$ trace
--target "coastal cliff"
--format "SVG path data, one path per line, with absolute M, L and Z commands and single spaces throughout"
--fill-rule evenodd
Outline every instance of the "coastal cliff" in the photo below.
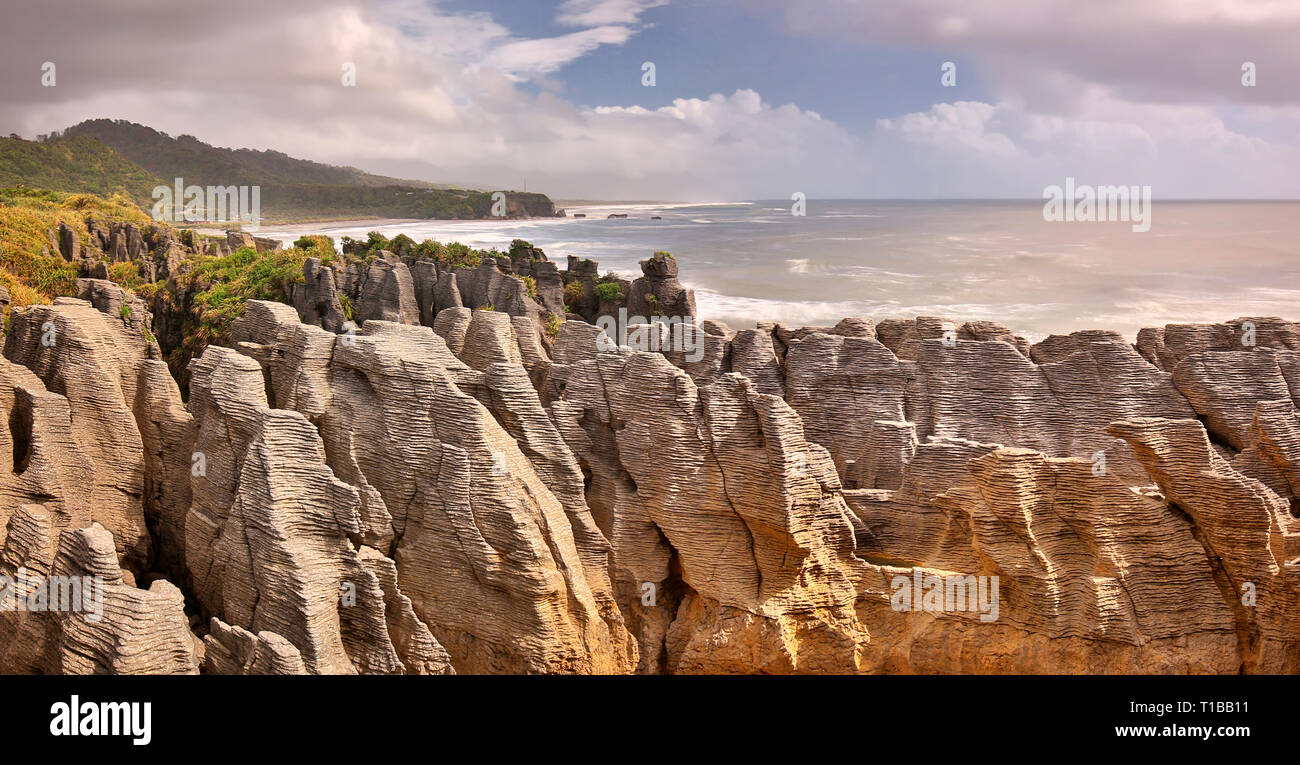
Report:
M 59 673 L 1274 673 L 1300 670 L 1295 559 L 1300 558 L 1300 323 L 1265 317 L 1144 329 L 1133 344 L 1117 333 L 1086 329 L 1031 344 L 1000 323 L 923 317 L 796 328 L 773 322 L 738 330 L 694 317 L 694 298 L 667 252 L 646 258 L 639 279 L 598 275 L 597 264 L 572 258 L 563 269 L 525 241 L 501 253 L 380 238 L 334 250 L 308 238 L 289 250 L 235 235 L 199 259 L 200 243 L 158 238 L 151 247 L 174 258 L 141 295 L 105 278 L 81 277 L 74 296 L 11 309 L 4 347 L 0 449 L 11 458 L 0 509 L 0 574 L 102 576 L 105 618 L 55 611 L 0 611 L 0 671 Z M 243 269 L 278 263 L 275 295 L 252 292 L 229 311 L 230 324 L 195 343 L 195 327 L 212 327 L 213 285 L 236 289 L 211 263 L 242 254 Z M 981 592 L 973 607 L 953 607 L 953 582 Z M 56 232 L 52 245 L 70 262 L 83 251 Z M 134 237 L 107 229 L 130 263 Z

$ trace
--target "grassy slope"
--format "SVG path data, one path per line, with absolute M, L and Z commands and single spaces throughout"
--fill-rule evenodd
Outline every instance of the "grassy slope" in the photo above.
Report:
M 120 120 L 99 119 L 84 122 L 64 130 L 63 137 L 96 138 L 154 175 L 169 180 L 179 177 L 188 185 L 260 185 L 263 216 L 273 220 L 332 219 L 378 217 L 463 219 L 487 217 L 492 205 L 491 192 L 440 188 L 428 183 L 369 174 L 353 167 L 340 167 L 293 158 L 278 152 L 214 147 L 186 134 L 175 138 L 145 126 Z M 550 215 L 554 209 L 549 199 L 543 194 L 508 192 L 514 202 L 523 204 L 530 215 Z
M 224 256 L 196 255 L 168 283 L 143 281 L 140 261 L 109 264 L 108 277 L 151 303 L 156 317 L 162 312 L 181 317 L 182 325 L 175 347 L 165 348 L 169 367 L 184 389 L 188 381 L 188 362 L 211 344 L 229 345 L 234 321 L 242 314 L 248 299 L 288 302 L 292 285 L 302 281 L 305 258 L 318 256 L 327 266 L 370 261 L 386 250 L 438 262 L 447 266 L 477 266 L 485 255 L 502 253 L 474 249 L 460 243 L 416 242 L 402 234 L 390 240 L 373 231 L 365 240 L 342 240 L 343 255 L 336 252 L 333 240 L 323 236 L 303 236 L 289 248 L 259 253 L 248 247 Z M 166 227 L 153 221 L 123 193 L 106 198 L 93 195 L 21 188 L 0 189 L 0 280 L 10 291 L 12 307 L 50 302 L 55 297 L 75 294 L 78 271 L 51 247 L 49 233 L 64 222 L 78 231 L 84 244 L 89 239 L 88 218 L 102 224 L 131 222 L 146 232 Z M 522 287 L 536 299 L 536 285 L 525 277 Z M 196 234 L 184 230 L 176 236 L 188 244 Z M 532 245 L 519 239 L 511 244 L 511 252 Z M 563 317 L 553 316 L 552 335 Z
M 151 200 L 151 189 L 161 181 L 148 172 L 91 136 L 43 142 L 11 138 L 0 138 L 0 187 L 23 185 L 28 187 L 68 192 L 86 193 L 106 196 L 121 192 L 141 204 Z
M 294 158 L 279 152 L 214 147 L 188 135 L 173 137 L 143 125 L 121 120 L 98 119 L 85 121 L 64 130 L 63 137 L 93 137 L 112 147 L 124 157 L 168 180 L 177 176 L 194 178 L 196 182 L 205 177 L 219 178 L 220 185 L 275 185 L 380 186 L 431 187 L 426 183 L 368 174 L 356 168 L 335 166 Z
M 56 296 L 73 294 L 78 273 L 75 266 L 62 258 L 50 245 L 48 231 L 57 230 L 59 222 L 65 223 L 77 230 L 83 241 L 90 236 L 85 222 L 89 218 L 100 222 L 119 221 L 132 222 L 143 226 L 152 225 L 150 218 L 125 195 L 119 193 L 107 198 L 93 195 L 19 188 L 15 189 L 0 189 L 0 280 L 10 291 L 13 306 L 47 302 Z

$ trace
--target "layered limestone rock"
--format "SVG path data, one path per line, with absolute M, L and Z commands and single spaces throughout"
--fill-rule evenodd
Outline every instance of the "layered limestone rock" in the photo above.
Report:
M 77 279 L 78 297 L 89 302 L 99 311 L 111 317 L 119 317 L 127 329 L 133 330 L 136 334 L 144 336 L 148 328 L 152 326 L 152 314 L 145 302 L 113 282 L 101 279 Z
M 470 309 L 461 307 L 453 307 L 444 309 L 438 313 L 433 326 L 435 333 L 442 337 L 448 348 L 453 354 L 459 354 L 463 348 L 474 312 Z
M 852 524 L 827 453 L 804 438 L 798 416 L 780 398 L 756 392 L 748 379 L 732 374 L 703 389 L 656 353 L 598 352 L 581 329 L 568 321 L 559 336 L 551 386 L 564 392 L 550 406 L 561 432 L 591 479 L 587 494 L 595 518 L 613 545 L 613 565 L 621 602 L 641 643 L 641 671 L 708 672 L 856 671 L 867 631 L 853 613 L 854 582 L 864 565 L 853 554 L 855 542 Z
M 1300 414 L 1290 399 L 1258 402 L 1248 439 L 1249 445 L 1232 462 L 1233 468 L 1243 474 L 1260 481 L 1289 503 L 1292 517 L 1300 511 Z M 1300 556 L 1300 550 L 1295 550 L 1288 544 L 1287 560 Z
M 1236 450 L 1244 449 L 1258 403 L 1281 399 L 1296 400 L 1300 393 L 1300 353 L 1259 348 L 1248 352 L 1228 351 L 1202 351 L 1187 355 L 1174 367 L 1173 380 L 1199 415 L 1205 418 L 1206 427 L 1212 435 Z
M 408 264 L 413 282 L 413 289 L 419 309 L 419 323 L 424 326 L 432 327 L 438 311 L 436 296 L 436 290 L 439 274 L 437 264 L 426 260 L 414 260 Z
M 1194 673 L 1289 672 L 1300 666 L 1293 620 L 1297 603 L 1284 551 L 1292 523 L 1279 496 L 1235 471 L 1212 449 L 1198 421 L 1139 417 L 1111 425 L 1110 433 L 1129 442 L 1160 492 L 1137 491 L 1115 476 L 1097 472 L 1090 460 L 1051 458 L 1032 450 L 938 440 L 919 446 L 904 486 L 897 492 L 855 492 L 849 498 L 871 531 L 861 554 L 882 567 L 861 583 L 860 616 L 873 627 L 867 663 L 876 672 L 1022 672 L 1028 664 L 1037 672 L 1102 673 L 1135 672 Z M 989 584 L 997 576 L 996 600 L 978 611 L 966 593 Z M 953 583 L 960 595 L 954 608 Z
M 175 385 L 162 362 L 147 358 L 154 346 L 122 309 L 135 299 L 114 286 L 83 280 L 82 287 L 101 309 L 83 300 L 60 299 L 53 305 L 15 309 L 11 315 L 5 360 L 0 365 L 0 398 L 8 412 L 0 445 L 12 467 L 0 481 L 5 573 L 96 580 L 94 609 L 51 607 L 39 613 L 0 614 L 0 641 L 9 647 L 0 658 L 0 671 L 92 673 L 170 673 L 198 671 L 180 589 L 154 575 L 149 589 L 137 589 L 135 578 L 151 570 L 179 570 L 173 523 L 188 506 L 188 420 Z
M 92 607 L 60 612 L 60 671 L 64 674 L 196 674 L 198 670 L 194 643 L 183 608 L 185 601 L 180 590 L 164 579 L 156 579 L 148 589 L 139 589 L 118 567 L 112 534 L 96 523 L 89 528 L 63 532 L 50 574 L 65 581 L 80 579 L 96 592 L 92 598 L 100 601 Z
M 240 331 L 273 351 L 269 357 L 284 360 L 282 370 L 271 364 L 271 379 L 294 379 L 319 386 L 312 400 L 327 402 L 318 419 L 327 458 L 335 473 L 361 491 L 370 528 L 388 523 L 397 584 L 461 672 L 627 672 L 635 665 L 635 650 L 613 598 L 606 562 L 607 546 L 583 505 L 581 475 L 548 420 L 523 365 L 508 315 L 475 311 L 467 332 L 465 357 L 481 367 L 477 369 L 457 359 L 432 329 L 369 321 L 356 336 L 336 339 L 326 379 L 290 371 L 301 355 L 289 351 L 296 329 L 281 311 L 282 324 L 248 322 Z M 295 400 L 276 395 L 277 406 L 306 400 L 300 389 Z
M 1234 616 L 1241 670 L 1248 672 L 1289 672 L 1297 670 L 1296 636 L 1297 596 L 1293 576 L 1288 570 L 1287 537 L 1298 532 L 1287 502 L 1261 483 L 1237 472 L 1212 448 L 1204 428 L 1196 420 L 1161 420 L 1153 418 L 1136 418 L 1115 423 L 1107 430 L 1132 444 L 1139 458 L 1171 507 L 1179 508 L 1194 523 L 1197 539 L 1212 562 L 1217 585 Z
M 749 377 L 762 392 L 780 395 L 800 413 L 810 438 L 830 451 L 842 480 L 851 488 L 897 488 L 912 439 L 954 438 L 1033 448 L 1055 457 L 1086 457 L 1132 481 L 1144 475 L 1120 442 L 1104 433 L 1106 423 L 1139 414 L 1178 418 L 1196 415 L 1172 376 L 1149 365 L 1136 350 L 1111 333 L 1081 333 L 1048 339 L 1034 351 L 993 322 L 956 324 L 938 319 L 918 319 L 915 323 L 883 322 L 877 331 L 868 321 L 845 321 L 832 328 L 789 329 L 779 325 L 737 332 L 722 355 L 724 368 Z M 875 476 L 882 472 L 896 476 L 878 485 Z M 899 422 L 911 423 L 912 437 L 899 429 Z M 697 383 L 716 378 L 717 374 L 696 377 Z M 962 335 L 978 335 L 989 339 L 962 339 Z
M 389 629 L 389 611 L 381 581 L 373 567 L 366 567 L 352 539 L 362 533 L 357 490 L 336 478 L 325 462 L 323 444 L 313 425 L 300 412 L 268 408 L 261 364 L 230 349 L 211 347 L 192 364 L 191 407 L 197 427 L 195 449 L 203 468 L 192 471 L 193 502 L 186 521 L 186 559 L 195 594 L 206 614 L 253 633 L 274 632 L 296 647 L 306 672 L 327 674 L 424 672 L 443 657 L 433 641 L 411 647 L 405 661 L 398 654 Z M 396 626 L 411 634 L 413 628 L 398 602 L 393 613 Z M 406 633 L 400 641 L 408 647 L 419 642 Z
M 458 290 L 460 302 L 451 304 L 446 307 L 461 305 L 476 309 L 488 309 L 504 313 L 514 317 L 526 317 L 532 321 L 540 338 L 551 311 L 538 302 L 542 295 L 538 292 L 530 293 L 528 286 L 520 279 L 502 269 L 499 261 L 504 262 L 508 270 L 510 262 L 508 258 L 484 257 L 482 262 L 477 268 L 459 267 L 454 269 L 455 285 Z
M 898 421 L 904 418 L 904 376 L 898 360 L 885 346 L 873 338 L 814 333 L 791 341 L 786 356 L 785 399 L 803 419 L 806 437 L 830 450 L 840 476 L 847 475 L 847 463 L 869 465 L 877 453 L 873 448 L 871 435 L 877 421 Z M 842 417 L 847 410 L 854 413 L 852 419 Z
M 294 285 L 292 301 L 295 308 L 301 316 L 304 323 L 319 326 L 330 332 L 341 332 L 347 319 L 340 298 L 334 269 L 323 265 L 318 258 L 306 258 L 303 266 L 304 282 Z
M 213 616 L 208 634 L 204 637 L 205 653 L 203 670 L 205 674 L 236 675 L 292 675 L 307 674 L 307 669 L 297 648 L 282 636 L 268 631 L 264 631 L 254 634 L 240 627 L 231 627 Z
M 1163 370 L 1172 372 L 1183 359 L 1192 354 L 1210 351 L 1247 351 L 1257 348 L 1268 348 L 1285 351 L 1300 351 L 1300 324 L 1275 317 L 1242 317 L 1220 324 L 1169 324 L 1162 328 L 1146 328 L 1139 331 L 1136 346 L 1143 356 Z
M 198 665 L 180 590 L 165 580 L 155 580 L 148 589 L 137 589 L 130 574 L 120 570 L 112 535 L 96 522 L 87 528 L 58 531 L 48 510 L 38 503 L 19 506 L 9 520 L 4 548 L 0 555 L 0 574 L 10 582 L 0 603 L 0 668 L 11 673 L 109 674 L 197 674 Z
M 4 388 L 11 397 L 9 424 L 16 484 L 40 487 L 39 499 L 54 511 L 57 528 L 79 528 L 98 521 L 112 534 L 124 568 L 143 574 L 152 555 L 146 515 L 155 520 L 172 515 L 185 501 L 182 490 L 157 483 L 164 478 L 163 456 L 156 451 L 146 454 L 145 433 L 154 444 L 166 441 L 184 443 L 185 418 L 177 412 L 180 397 L 174 385 L 161 384 L 160 363 L 146 359 L 151 345 L 120 317 L 109 316 L 82 299 L 58 298 L 53 306 L 32 306 L 13 310 L 5 346 L 5 357 L 27 369 L 12 369 L 16 384 Z
M 911 544 L 919 554 L 909 567 L 883 566 L 863 582 L 859 616 L 873 625 L 868 664 L 877 672 L 1021 672 L 1029 664 L 1038 672 L 1093 673 L 1150 672 L 1183 673 L 1233 673 L 1242 668 L 1241 646 L 1234 635 L 1234 607 L 1217 581 L 1215 557 L 1202 545 L 1196 524 L 1168 503 L 1135 492 L 1112 476 L 1095 476 L 1087 460 L 1051 458 L 1027 449 L 994 448 L 966 463 L 970 474 L 932 501 L 947 520 L 937 528 L 915 531 Z M 922 544 L 927 536 L 939 539 L 937 544 Z M 909 534 L 900 522 L 894 534 Z
M 678 278 L 678 266 L 675 258 L 664 252 L 657 252 L 650 258 L 640 262 L 643 276 L 632 282 L 627 297 L 628 315 L 648 317 L 661 315 L 684 318 L 697 316 L 694 292 L 682 286 Z
M 407 265 L 395 260 L 375 259 L 362 273 L 356 310 L 357 323 L 369 320 L 378 320 L 409 324 L 420 324 L 420 308 L 415 296 L 414 283 Z
M 1013 334 L 1009 328 L 996 322 L 982 321 L 961 323 L 938 317 L 918 317 L 912 320 L 891 319 L 880 322 L 875 329 L 877 338 L 900 358 L 910 360 L 918 358 L 922 340 L 933 339 L 946 341 L 950 344 L 958 340 L 995 341 L 1011 345 L 1022 355 L 1029 356 L 1029 344 L 1022 338 Z
M 1030 344 L 997 322 L 846 319 L 832 326 L 731 329 L 713 322 L 619 326 L 619 347 L 598 327 L 575 319 L 542 331 L 557 299 L 597 314 L 595 265 L 571 261 L 567 274 L 527 250 L 457 270 L 399 252 L 337 270 L 309 261 L 290 305 L 251 300 L 232 330 L 232 348 L 211 347 L 192 364 L 187 408 L 148 334 L 150 314 L 131 294 L 108 282 L 81 280 L 78 298 L 13 310 L 0 373 L 1 443 L 14 469 L 0 473 L 0 571 L 30 596 L 44 577 L 79 577 L 102 583 L 102 609 L 0 610 L 0 672 L 228 674 L 526 672 L 869 672 L 1268 673 L 1300 671 L 1300 563 L 1300 329 L 1270 317 L 1143 330 L 1134 346 L 1115 332 L 1088 329 Z M 627 289 L 631 313 L 695 313 L 671 257 L 655 256 Z M 125 228 L 105 241 L 126 257 L 135 245 Z M 345 328 L 343 307 L 351 303 L 365 322 Z M 528 296 L 522 277 L 537 279 L 540 302 Z

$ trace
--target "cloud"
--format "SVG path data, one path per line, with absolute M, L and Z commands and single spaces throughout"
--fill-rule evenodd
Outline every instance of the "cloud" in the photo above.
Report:
M 1300 36 L 1300 3 L 1245 0 L 1092 0 L 1084 4 L 1073 0 L 883 0 L 864 3 L 857 0 L 743 0 L 747 6 L 777 13 L 788 32 L 801 36 L 838 38 L 866 44 L 922 47 L 934 51 L 938 61 L 951 60 L 993 86 L 996 98 L 1025 101 L 1031 109 L 1068 113 L 1076 93 L 1092 85 L 1102 85 L 1120 98 L 1134 102 L 1181 103 L 1228 102 L 1262 104 L 1300 104 L 1300 57 L 1295 42 Z M 1257 87 L 1242 87 L 1242 63 L 1255 62 L 1258 74 Z
M 488 64 L 520 79 L 525 75 L 543 74 L 553 72 L 591 52 L 602 45 L 622 45 L 635 33 L 631 28 L 620 26 L 600 26 L 590 29 L 555 37 L 511 41 L 496 48 L 487 59 Z
M 1150 185 L 1156 198 L 1268 198 L 1300 196 L 1300 178 L 1276 172 L 1276 168 L 1300 166 L 1300 152 L 1293 143 L 1276 142 L 1232 131 L 1213 110 L 1205 107 L 1137 104 L 1117 100 L 1097 90 L 1081 95 L 1081 111 L 1091 116 L 1071 119 L 1026 110 L 1016 104 L 967 102 L 934 105 L 927 111 L 879 121 L 870 139 L 872 160 L 876 176 L 889 179 L 888 188 L 911 190 L 905 196 L 1004 196 L 1036 198 L 1047 185 L 1060 184 L 1068 176 L 1093 185 Z M 1300 121 L 1295 113 L 1271 112 L 1279 134 L 1300 132 Z
M 1071 174 L 1083 183 L 1151 185 L 1158 196 L 1300 196 L 1300 180 L 1278 169 L 1299 166 L 1300 105 L 1148 101 L 1132 98 L 1115 81 L 1081 82 L 1064 63 L 1053 70 L 1060 83 L 1073 83 L 1068 110 L 1019 88 L 1023 80 L 1010 80 L 1005 96 L 946 103 L 884 119 L 858 133 L 796 104 L 767 104 L 758 89 L 744 88 L 703 98 L 678 98 L 659 108 L 625 105 L 591 107 L 564 99 L 556 86 L 566 67 L 599 47 L 628 44 L 654 0 L 572 0 L 557 7 L 557 18 L 574 30 L 549 37 L 524 38 L 487 13 L 450 11 L 420 0 L 362 3 L 349 0 L 228 0 L 219 13 L 205 6 L 179 11 L 171 0 L 134 0 L 111 9 L 74 0 L 44 0 L 9 13 L 10 43 L 0 49 L 0 65 L 14 75 L 0 80 L 0 101 L 7 105 L 0 131 L 35 136 L 93 117 L 123 118 L 221 145 L 276 149 L 292 155 L 440 182 L 538 189 L 559 197 L 703 200 L 808 197 L 1034 197 Z M 922 0 L 923 8 L 945 11 L 936 20 L 885 2 L 885 32 L 929 38 L 1016 38 L 1025 24 L 1056 28 L 1059 21 L 994 20 L 986 3 L 956 4 Z M 825 0 L 810 0 L 805 25 L 824 25 L 811 17 L 834 9 L 848 32 L 856 13 Z M 48 60 L 58 63 L 58 86 L 40 87 L 40 64 Z M 357 87 L 340 85 L 344 62 L 356 63 Z M 64 20 L 72 17 L 93 34 L 69 34 Z M 1267 21 L 1285 27 L 1284 13 Z M 1244 12 L 1243 24 L 1263 24 Z
M 669 0 L 567 0 L 560 6 L 556 21 L 564 25 L 584 26 L 598 26 L 616 24 L 636 24 L 643 12 L 652 8 L 668 5 Z

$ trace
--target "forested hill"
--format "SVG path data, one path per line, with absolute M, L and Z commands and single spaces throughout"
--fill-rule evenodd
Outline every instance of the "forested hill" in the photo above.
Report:
M 260 186 L 261 215 L 268 221 L 395 217 L 400 218 L 466 219 L 490 217 L 494 213 L 492 191 L 451 188 L 426 182 L 374 175 L 352 167 L 335 166 L 288 156 L 279 152 L 214 147 L 188 135 L 173 137 L 152 128 L 122 120 L 94 119 L 31 142 L 15 136 L 0 140 L 0 187 L 22 186 L 68 192 L 106 195 L 119 190 L 146 209 L 152 204 L 152 188 L 161 184 L 171 187 L 177 177 L 187 186 Z M 549 217 L 556 214 L 552 202 L 545 194 L 505 191 L 507 217 Z

